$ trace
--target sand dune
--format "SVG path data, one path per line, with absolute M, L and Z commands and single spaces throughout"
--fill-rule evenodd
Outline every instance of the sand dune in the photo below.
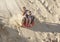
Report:
M 0 0 L 0 42 L 60 42 L 60 1 L 58 0 Z M 25 6 L 28 10 L 32 11 L 32 13 L 35 17 L 35 25 L 31 28 L 26 28 L 20 27 L 22 18 L 23 18 L 22 15 L 23 11 L 22 13 L 23 9 L 21 8 Z

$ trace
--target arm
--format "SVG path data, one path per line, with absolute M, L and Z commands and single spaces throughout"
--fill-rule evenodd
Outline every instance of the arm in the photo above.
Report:
M 26 13 L 26 12 L 27 11 L 23 12 L 23 15 L 27 14 Z

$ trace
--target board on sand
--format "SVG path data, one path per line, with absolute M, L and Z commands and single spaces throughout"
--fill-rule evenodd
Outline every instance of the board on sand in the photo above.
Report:
M 22 27 L 27 27 L 28 28 L 33 27 L 35 23 L 33 21 L 31 25 L 27 23 L 28 24 L 24 23 L 23 22 Z

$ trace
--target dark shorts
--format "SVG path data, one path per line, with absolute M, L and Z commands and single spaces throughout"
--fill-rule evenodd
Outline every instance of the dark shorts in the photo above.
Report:
M 35 17 L 33 16 L 31 16 L 31 23 L 34 22 Z

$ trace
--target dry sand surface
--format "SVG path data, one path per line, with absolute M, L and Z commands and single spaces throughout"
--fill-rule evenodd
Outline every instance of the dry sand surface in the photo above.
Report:
M 60 0 L 0 0 L 0 42 L 60 42 Z M 22 18 L 23 18 L 22 15 L 23 11 L 22 13 L 23 9 L 21 8 L 25 6 L 28 10 L 32 11 L 32 13 L 35 17 L 35 24 L 32 28 L 28 28 L 20 27 Z

